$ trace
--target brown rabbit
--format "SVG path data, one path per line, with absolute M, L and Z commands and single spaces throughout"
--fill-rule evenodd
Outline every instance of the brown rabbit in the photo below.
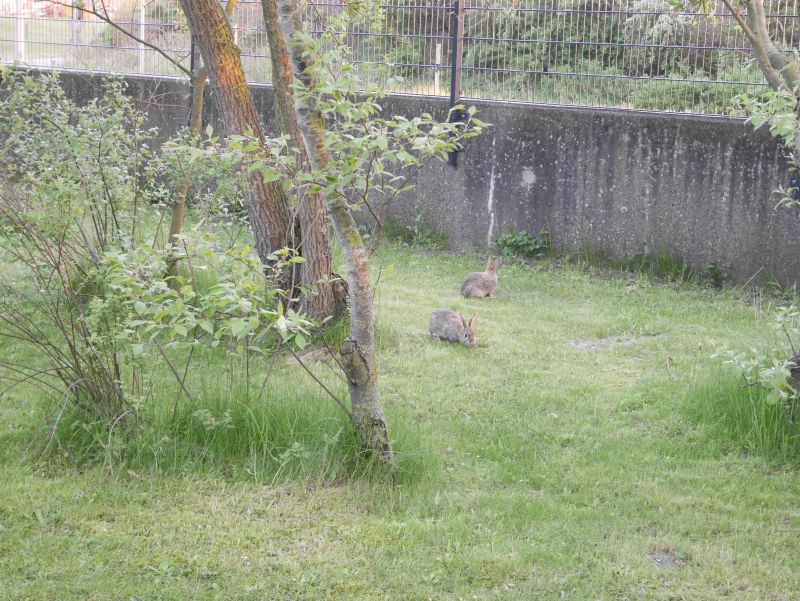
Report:
M 461 286 L 461 294 L 467 298 L 479 298 L 490 297 L 498 285 L 497 270 L 500 266 L 502 262 L 499 257 L 491 257 L 488 262 L 487 268 L 485 272 L 479 272 L 469 273 L 464 279 Z
M 435 310 L 429 315 L 429 331 L 431 335 L 445 341 L 460 343 L 468 347 L 472 348 L 476 345 L 474 329 L 477 319 L 477 314 L 473 315 L 468 323 L 462 315 L 449 309 L 444 308 Z

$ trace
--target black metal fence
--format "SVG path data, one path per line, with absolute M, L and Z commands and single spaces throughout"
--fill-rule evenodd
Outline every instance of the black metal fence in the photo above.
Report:
M 705 14 L 688 1 L 679 9 L 666 0 L 392 0 L 381 5 L 377 18 L 352 21 L 346 37 L 352 59 L 367 77 L 378 76 L 379 66 L 402 79 L 392 85 L 395 92 L 448 96 L 453 82 L 463 98 L 715 114 L 728 114 L 738 93 L 756 93 L 766 86 L 746 39 L 722 4 Z M 164 56 L 92 16 L 45 2 L 18 2 L 28 9 L 0 16 L 0 60 L 16 61 L 42 67 L 164 75 L 180 74 Z M 115 22 L 141 40 L 159 47 L 166 55 L 188 67 L 191 42 L 177 0 L 105 0 Z M 259 0 L 240 0 L 231 22 L 249 80 L 269 83 L 271 76 L 261 5 Z M 767 9 L 770 31 L 778 46 L 795 53 L 799 41 L 797 0 L 768 0 Z M 340 15 L 348 8 L 344 1 L 322 0 L 306 4 L 306 23 L 312 31 L 321 32 L 332 17 Z M 458 7 L 463 33 L 452 15 Z M 454 71 L 461 81 L 451 81 Z

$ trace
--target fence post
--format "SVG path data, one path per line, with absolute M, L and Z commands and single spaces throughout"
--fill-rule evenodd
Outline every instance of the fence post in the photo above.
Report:
M 71 20 L 70 24 L 71 34 L 71 43 L 73 47 L 77 47 L 80 39 L 79 23 L 79 19 L 81 19 L 82 14 L 80 8 L 73 6 L 71 10 Z M 73 56 L 77 49 L 73 48 Z
M 139 28 L 138 35 L 141 40 L 145 40 L 145 0 L 139 0 Z M 145 73 L 145 46 L 143 43 L 139 43 L 138 54 L 138 72 L 141 74 Z
M 453 0 L 451 19 L 451 33 L 452 37 L 451 46 L 451 76 L 450 99 L 450 108 L 460 103 L 461 94 L 461 83 L 463 52 L 464 30 L 464 4 L 465 0 Z M 452 122 L 462 121 L 462 116 L 459 111 L 451 111 L 448 120 Z M 449 164 L 455 168 L 458 164 L 458 152 L 451 152 L 449 155 Z
M 27 18 L 20 14 L 15 16 L 15 60 L 20 63 L 24 63 L 26 59 L 26 44 L 27 22 Z
M 200 67 L 201 61 L 199 54 L 199 50 L 196 44 L 194 33 L 190 32 L 190 74 L 189 84 L 190 94 L 188 118 L 188 126 L 192 127 L 192 119 L 193 105 L 195 97 L 197 80 L 197 72 Z M 205 111 L 203 111 L 202 117 L 205 117 Z
M 21 0 L 17 0 L 14 15 L 14 40 L 15 58 L 16 62 L 22 63 L 25 61 L 27 20 L 24 13 L 24 4 Z

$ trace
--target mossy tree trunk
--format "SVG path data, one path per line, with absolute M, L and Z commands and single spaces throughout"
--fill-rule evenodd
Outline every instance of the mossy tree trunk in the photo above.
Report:
M 303 295 L 302 308 L 311 318 L 320 319 L 334 314 L 335 299 L 332 285 L 329 283 L 332 275 L 332 263 L 327 221 L 323 201 L 319 194 L 303 193 L 297 200 L 297 213 L 299 218 L 302 254 L 306 261 L 302 265 L 301 286 L 310 293 Z M 271 57 L 273 90 L 275 102 L 275 111 L 281 132 L 289 136 L 292 144 L 300 150 L 300 161 L 306 162 L 305 147 L 294 112 L 294 98 L 293 89 L 294 73 L 283 35 L 278 25 L 276 0 L 261 0 Z M 345 298 L 337 301 L 344 302 Z
M 346 265 L 350 299 L 350 335 L 343 345 L 341 351 L 342 364 L 348 384 L 351 403 L 351 420 L 363 447 L 385 461 L 392 461 L 392 449 L 380 401 L 375 348 L 374 323 L 368 255 L 351 212 L 341 196 L 331 195 L 325 199 L 336 237 L 342 248 Z M 313 98 L 303 99 L 294 93 L 294 113 L 298 129 L 303 138 L 310 166 L 313 171 L 323 170 L 331 160 L 324 143 L 325 127 L 321 113 L 317 110 Z M 303 47 L 295 44 L 286 45 L 286 40 L 292 40 L 301 26 L 296 0 L 276 0 L 278 21 L 295 75 L 309 90 L 312 86 L 311 75 L 306 69 L 308 58 L 303 56 Z
M 800 69 L 787 53 L 776 47 L 770 35 L 765 8 L 763 0 L 740 0 L 740 6 L 744 9 L 745 15 L 733 4 L 734 0 L 723 0 L 724 5 L 734 17 L 751 44 L 758 64 L 767 82 L 773 90 L 790 92 L 798 101 L 796 111 L 800 122 Z M 794 139 L 792 156 L 796 166 L 800 169 L 800 127 Z
M 203 110 L 208 71 L 203 63 L 195 59 L 196 52 L 193 46 L 192 50 L 193 54 L 192 61 L 193 65 L 200 62 L 191 73 L 191 103 L 189 123 L 189 129 L 196 138 L 201 135 Z M 176 202 L 173 208 L 171 219 L 169 235 L 169 243 L 174 252 L 179 244 L 178 237 L 181 233 L 183 225 L 189 186 L 189 174 L 187 173 L 178 192 Z M 225 9 L 226 16 L 230 18 L 238 0 L 228 0 Z M 177 262 L 173 260 L 169 266 L 170 272 L 174 272 Z
M 240 52 L 234 41 L 229 21 L 220 4 L 215 0 L 181 0 L 181 4 L 207 70 L 210 82 L 216 94 L 226 134 L 253 135 L 263 146 L 264 138 L 253 100 L 240 59 Z M 266 265 L 270 252 L 288 245 L 291 221 L 288 201 L 280 184 L 276 182 L 266 183 L 258 169 L 249 175 L 249 189 L 244 197 L 257 252 Z

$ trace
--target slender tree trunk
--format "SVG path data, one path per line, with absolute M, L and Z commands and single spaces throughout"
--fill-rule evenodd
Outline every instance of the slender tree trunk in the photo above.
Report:
M 192 96 L 189 128 L 195 136 L 200 136 L 202 125 L 202 114 L 204 95 L 208 73 L 205 67 L 201 67 L 192 74 Z M 178 238 L 182 232 L 189 186 L 189 176 L 188 171 L 184 177 L 177 194 L 177 198 L 172 210 L 169 234 L 169 244 L 173 252 L 177 251 L 179 244 Z M 173 276 L 178 263 L 175 258 L 171 258 L 168 267 L 169 271 Z
M 354 219 L 343 198 L 338 195 L 326 198 L 336 237 L 342 248 L 347 269 L 350 298 L 350 336 L 341 349 L 342 365 L 347 379 L 351 402 L 351 419 L 363 447 L 385 461 L 392 461 L 392 451 L 386 423 L 381 409 L 375 349 L 374 326 L 368 256 Z M 304 100 L 294 94 L 294 111 L 298 128 L 303 138 L 311 168 L 316 171 L 324 168 L 329 163 L 329 156 L 324 144 L 324 122 L 312 99 Z M 285 41 L 291 40 L 298 27 L 299 16 L 296 0 L 276 0 L 279 25 Z M 302 57 L 303 48 L 291 44 L 288 51 L 296 77 L 310 88 L 310 74 L 305 71 L 307 58 Z
M 743 28 L 753 47 L 759 65 L 770 86 L 775 90 L 785 89 L 796 95 L 798 92 L 797 87 L 800 82 L 800 71 L 786 55 L 775 46 L 770 36 L 764 6 L 763 0 L 743 0 L 742 3 L 746 10 L 746 27 Z
M 746 14 L 742 14 L 733 3 L 734 0 L 721 0 L 725 6 L 734 18 L 752 45 L 758 64 L 770 87 L 777 91 L 786 90 L 800 98 L 800 71 L 793 61 L 787 58 L 786 54 L 775 46 L 771 38 L 767 22 L 763 0 L 740 0 Z
M 771 88 L 777 91 L 786 91 L 792 94 L 797 100 L 796 114 L 800 123 L 800 71 L 794 62 L 788 58 L 784 52 L 777 48 L 771 39 L 763 0 L 740 0 L 747 14 L 742 15 L 733 4 L 733 0 L 722 0 L 724 5 L 733 16 L 752 45 L 755 56 L 763 75 Z M 800 129 L 799 127 L 793 143 L 792 156 L 796 168 L 800 168 Z
M 229 22 L 219 3 L 215 0 L 181 0 L 181 4 L 209 75 L 209 79 L 215 91 L 223 120 L 226 134 L 247 134 L 255 136 L 263 146 L 263 134 L 249 87 L 246 80 L 240 58 L 240 52 L 234 41 Z M 290 222 L 289 206 L 283 188 L 276 182 L 266 183 L 258 170 L 249 175 L 249 189 L 246 194 L 245 201 L 255 242 L 255 247 L 262 261 L 268 263 L 268 254 L 287 245 Z
M 192 95 L 189 128 L 195 137 L 199 137 L 201 133 L 203 109 L 208 72 L 204 64 L 199 64 L 191 74 L 191 87 Z M 185 213 L 186 202 L 189 185 L 188 172 L 178 192 L 178 197 L 174 206 L 170 225 L 169 242 L 173 251 L 177 249 L 177 237 L 181 234 Z M 225 9 L 226 16 L 230 19 L 238 0 L 228 0 Z M 192 64 L 195 65 L 200 60 L 192 43 Z M 178 262 L 174 261 L 170 264 L 170 273 L 174 270 Z
M 321 195 L 307 193 L 297 198 L 297 211 L 299 219 L 302 254 L 307 261 L 302 264 L 301 285 L 307 292 L 302 297 L 302 310 L 312 318 L 320 319 L 333 315 L 336 301 L 332 286 L 329 282 L 332 276 L 332 261 L 325 209 Z M 294 96 L 293 89 L 294 73 L 283 35 L 279 27 L 276 0 L 261 0 L 272 65 L 272 77 L 276 116 L 282 133 L 289 136 L 292 144 L 300 150 L 301 161 L 306 162 L 305 147 L 294 112 Z

